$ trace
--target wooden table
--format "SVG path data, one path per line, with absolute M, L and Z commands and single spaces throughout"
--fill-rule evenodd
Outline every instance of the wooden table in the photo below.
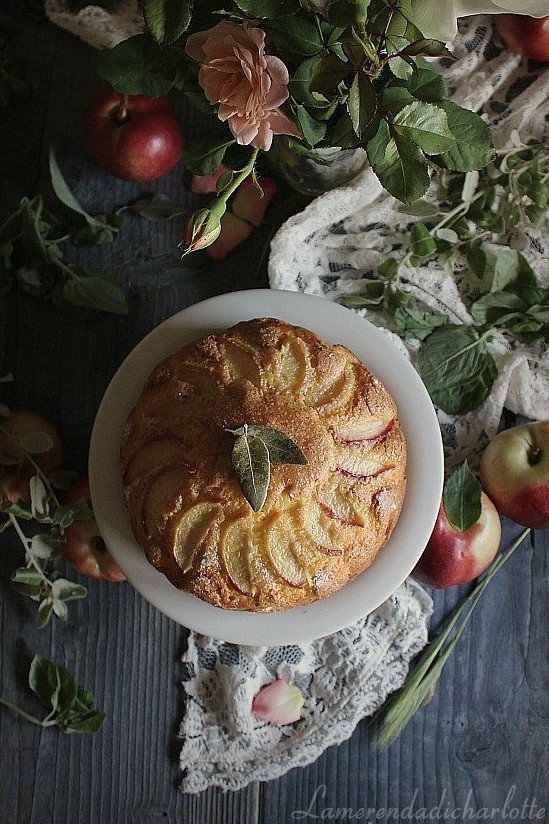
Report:
M 315 764 L 268 783 L 253 782 L 237 794 L 211 790 L 194 797 L 178 792 L 178 726 L 184 710 L 178 665 L 187 632 L 157 611 L 128 585 L 88 582 L 89 598 L 72 604 L 67 625 L 57 620 L 39 631 L 34 606 L 10 589 L 9 574 L 23 559 L 13 535 L 4 532 L 0 545 L 0 694 L 32 709 L 33 698 L 25 686 L 29 660 L 35 652 L 67 666 L 108 714 L 103 730 L 97 735 L 70 736 L 29 724 L 0 707 L 0 823 L 5 824 L 117 824 L 153 822 L 290 822 L 294 820 L 385 821 L 442 820 L 546 820 L 549 801 L 549 644 L 548 534 L 540 531 L 513 558 L 490 585 L 477 612 L 445 670 L 435 696 L 389 749 L 376 749 L 374 727 L 363 721 L 348 742 L 327 751 Z M 215 268 L 199 255 L 180 262 L 177 249 L 184 218 L 154 224 L 135 217 L 128 218 L 114 245 L 74 252 L 74 259 L 90 262 L 131 287 L 131 315 L 81 322 L 19 292 L 3 297 L 0 304 L 0 373 L 13 372 L 15 383 L 1 386 L 1 399 L 11 407 L 26 407 L 46 414 L 59 428 L 67 450 L 67 466 L 84 472 L 91 426 L 102 394 L 120 361 L 149 330 L 180 309 L 212 294 L 269 285 L 257 258 L 261 235 Z M 92 49 L 48 23 L 24 20 L 17 45 L 33 95 L 0 111 L 1 216 L 11 213 L 23 195 L 35 193 L 47 180 L 47 152 L 53 144 L 72 191 L 91 213 L 108 211 L 147 191 L 164 192 L 190 211 L 197 203 L 182 184 L 180 168 L 154 184 L 137 185 L 115 180 L 95 166 L 86 152 L 82 117 L 95 80 Z M 461 591 L 435 592 L 434 627 L 455 603 Z M 188 113 L 185 131 L 200 136 L 201 123 Z M 504 545 L 520 530 L 505 523 Z M 181 114 L 185 113 L 184 100 L 176 99 Z

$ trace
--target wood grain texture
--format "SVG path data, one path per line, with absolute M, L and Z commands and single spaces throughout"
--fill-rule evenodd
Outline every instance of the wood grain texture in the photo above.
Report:
M 549 807 L 549 643 L 548 534 L 544 532 L 520 550 L 494 580 L 444 672 L 436 696 L 389 749 L 378 750 L 375 743 L 376 726 L 364 719 L 348 742 L 327 751 L 316 763 L 266 784 L 253 783 L 238 794 L 212 790 L 195 797 L 179 793 L 178 728 L 185 706 L 177 667 L 187 633 L 143 600 L 130 586 L 89 582 L 89 599 L 70 604 L 70 620 L 39 631 L 33 607 L 9 587 L 9 575 L 22 559 L 13 535 L 6 533 L 0 539 L 0 694 L 37 712 L 41 711 L 25 684 L 30 658 L 36 652 L 68 667 L 107 713 L 105 728 L 96 736 L 68 736 L 34 727 L 0 708 L 0 824 L 154 824 L 158 822 L 266 824 L 321 820 L 408 821 L 424 807 L 434 820 L 461 820 L 482 820 L 482 808 L 501 808 L 489 820 L 502 821 L 506 798 L 512 793 L 508 809 L 522 810 L 527 803 Z M 130 317 L 80 322 L 22 294 L 0 299 L 0 373 L 13 370 L 15 383 L 2 386 L 1 401 L 42 411 L 60 427 L 70 466 L 84 472 L 92 421 L 104 390 L 121 360 L 147 332 L 176 311 L 212 294 L 267 285 L 258 263 L 267 233 L 260 233 L 220 267 L 211 267 L 204 255 L 180 262 L 177 248 L 185 218 L 157 224 L 129 217 L 115 243 L 101 248 L 73 250 L 73 259 L 99 268 L 131 286 Z M 18 44 L 33 87 L 32 100 L 10 107 L 0 123 L 1 216 L 44 181 L 48 148 L 53 144 L 72 189 L 89 211 L 109 211 L 152 188 L 118 181 L 98 170 L 86 153 L 82 123 L 86 102 L 95 82 L 92 50 L 49 24 L 24 23 Z M 198 203 L 183 184 L 179 168 L 153 186 L 190 210 Z M 435 593 L 435 627 L 465 589 Z M 176 99 L 187 132 L 198 135 L 206 126 Z M 518 530 L 506 524 L 504 543 Z M 526 813 L 519 820 L 546 820 Z M 67 570 L 68 577 L 85 580 Z

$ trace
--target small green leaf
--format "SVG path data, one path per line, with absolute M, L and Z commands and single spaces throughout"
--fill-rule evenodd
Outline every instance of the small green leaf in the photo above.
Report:
M 448 120 L 445 112 L 439 106 L 417 101 L 406 106 L 395 115 L 392 122 L 393 130 L 408 141 L 415 144 L 424 152 L 429 155 L 436 155 L 451 148 L 456 141 L 448 126 Z
M 358 137 L 362 140 L 368 135 L 377 113 L 377 99 L 375 91 L 371 81 L 363 72 L 357 72 L 350 87 L 347 105 L 353 128 Z
M 259 511 L 265 503 L 270 479 L 270 466 L 269 453 L 266 445 L 260 438 L 246 434 L 241 434 L 236 438 L 232 453 L 232 462 L 239 485 L 246 499 L 254 511 Z
M 448 100 L 441 100 L 436 104 L 446 113 L 449 130 L 455 137 L 454 141 L 440 156 L 436 157 L 436 162 L 448 169 L 465 172 L 484 168 L 494 158 L 494 150 L 490 127 L 474 112 L 460 107 Z
M 421 150 L 418 146 L 397 135 L 391 139 L 387 122 L 383 119 L 375 136 L 367 142 L 367 151 L 369 162 L 384 188 L 397 199 L 407 203 L 413 203 L 424 195 L 428 190 L 430 181 L 427 163 Z
M 302 104 L 297 104 L 295 108 L 297 124 L 308 146 L 313 147 L 319 143 L 323 138 L 326 132 L 326 124 L 315 119 Z
M 41 521 L 49 517 L 50 505 L 49 494 L 43 481 L 39 475 L 32 476 L 29 482 L 31 502 L 31 510 L 34 518 Z
M 32 660 L 29 671 L 28 682 L 31 689 L 43 702 L 47 707 L 55 711 L 59 708 L 62 689 L 61 669 L 46 659 L 36 654 Z
M 21 584 L 28 586 L 35 587 L 39 590 L 43 582 L 42 575 L 34 568 L 21 567 L 17 569 L 11 574 L 10 579 L 12 583 Z
M 100 221 L 88 214 L 82 206 L 78 202 L 70 190 L 62 174 L 57 161 L 53 148 L 51 148 L 49 154 L 49 168 L 52 186 L 57 197 L 68 209 L 82 217 L 91 228 L 100 230 L 105 229 L 112 231 L 113 227 L 105 222 Z
M 277 47 L 283 52 L 297 55 L 301 58 L 318 54 L 323 48 L 323 41 L 318 28 L 312 16 L 301 13 L 271 21 L 268 28 L 269 34 Z
M 67 601 L 85 598 L 87 595 L 87 588 L 63 578 L 58 578 L 53 582 L 52 589 L 52 598 Z
M 38 454 L 47 452 L 53 448 L 53 441 L 50 435 L 47 433 L 39 431 L 32 431 L 26 433 L 20 440 L 20 444 L 23 450 L 31 454 Z
M 374 310 L 383 308 L 386 289 L 385 284 L 380 281 L 373 281 L 363 286 L 361 293 L 357 294 L 343 296 L 339 301 L 344 305 L 350 308 L 357 309 L 365 308 Z
M 436 252 L 436 243 L 428 229 L 422 222 L 417 222 L 412 226 L 411 233 L 411 243 L 413 254 L 423 258 L 430 256 Z
M 173 78 L 159 70 L 151 70 L 146 63 L 147 35 L 137 35 L 122 41 L 113 47 L 99 52 L 96 59 L 96 69 L 99 76 L 110 84 L 120 93 L 134 95 L 143 94 L 149 97 L 157 97 L 168 93 L 173 84 Z
M 171 198 L 164 194 L 159 192 L 144 195 L 128 203 L 117 210 L 117 215 L 127 211 L 151 221 L 156 221 L 167 220 L 185 213 L 186 209 L 182 206 L 177 205 Z
M 178 40 L 188 27 L 192 16 L 192 0 L 179 0 L 175 3 L 171 0 L 143 0 L 143 15 L 148 28 L 157 43 L 162 46 L 171 44 Z
M 203 175 L 209 175 L 216 171 L 222 162 L 227 148 L 235 143 L 235 140 L 223 141 L 216 139 L 207 139 L 194 142 L 190 142 L 186 145 L 183 151 L 182 158 L 185 167 L 194 174 Z
M 434 330 L 449 323 L 448 315 L 437 315 L 430 313 L 404 307 L 398 307 L 395 311 L 393 317 L 396 324 L 403 333 L 421 341 L 425 340 Z
M 416 367 L 428 391 L 433 403 L 448 413 L 462 415 L 480 406 L 488 396 L 498 373 L 496 364 L 491 354 L 487 351 L 485 339 L 469 326 L 448 324 L 436 330 L 424 341 L 417 356 Z
M 73 264 L 70 268 L 75 277 L 66 280 L 63 285 L 62 292 L 62 299 L 72 305 L 87 309 L 107 312 L 119 315 L 128 315 L 128 309 L 125 293 L 121 286 L 112 280 L 101 275 Z
M 469 467 L 466 460 L 453 472 L 444 485 L 443 498 L 444 510 L 451 525 L 459 531 L 466 532 L 479 520 L 482 511 L 481 498 L 481 485 Z
M 31 539 L 30 549 L 33 556 L 35 558 L 43 560 L 48 560 L 60 554 L 59 543 L 48 533 L 40 533 L 34 535 Z

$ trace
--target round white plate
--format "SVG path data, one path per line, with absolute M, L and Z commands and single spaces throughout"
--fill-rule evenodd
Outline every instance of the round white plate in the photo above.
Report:
M 346 627 L 380 606 L 409 575 L 423 551 L 434 526 L 442 492 L 444 463 L 441 436 L 433 405 L 415 369 L 387 335 L 349 309 L 325 299 L 295 292 L 262 289 L 228 293 L 192 305 L 162 323 L 143 339 L 121 365 L 109 385 L 98 410 L 91 437 L 89 471 L 91 497 L 98 526 L 108 548 L 133 586 L 154 606 L 181 625 L 210 636 L 243 645 L 278 645 L 307 642 Z M 332 344 L 341 343 L 349 348 L 383 381 L 395 399 L 408 448 L 408 479 L 403 509 L 389 541 L 369 568 L 332 596 L 309 605 L 274 614 L 259 614 L 219 609 L 175 588 L 166 578 L 149 564 L 131 531 L 123 497 L 118 453 L 127 416 L 141 393 L 146 377 L 160 361 L 187 343 L 242 321 L 260 317 L 274 317 L 310 329 Z

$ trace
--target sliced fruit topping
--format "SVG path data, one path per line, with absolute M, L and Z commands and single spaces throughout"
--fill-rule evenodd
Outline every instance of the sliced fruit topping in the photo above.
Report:
M 323 392 L 317 395 L 316 399 L 310 403 L 321 413 L 329 413 L 339 408 L 347 407 L 352 400 L 356 387 L 356 381 L 355 372 L 352 364 L 346 364 L 345 368 L 339 376 L 332 384 L 325 388 Z
M 292 586 L 299 587 L 304 585 L 309 581 L 305 571 L 299 562 L 295 549 L 295 544 L 276 544 L 272 543 L 269 547 L 269 557 L 273 566 L 277 572 L 286 582 Z
M 324 489 L 319 499 L 319 503 L 322 509 L 331 517 L 339 521 L 343 524 L 354 526 L 364 526 L 366 522 L 364 515 L 358 509 L 354 502 L 345 491 L 338 487 L 328 489 Z
M 292 391 L 297 395 L 306 381 L 309 362 L 309 353 L 305 343 L 299 337 L 294 340 L 289 341 L 282 346 L 278 353 L 277 362 L 277 371 L 275 379 L 277 389 Z
M 244 379 L 249 381 L 257 387 L 261 385 L 261 374 L 260 367 L 254 356 L 254 350 L 245 348 L 232 341 L 228 341 L 220 346 L 220 347 L 232 380 L 240 379 Z
M 125 474 L 125 483 L 128 484 L 139 478 L 145 477 L 152 472 L 156 471 L 160 466 L 172 465 L 180 463 L 184 460 L 184 454 L 185 450 L 180 442 L 173 438 L 166 438 L 149 442 L 136 452 L 129 464 Z
M 293 511 L 287 510 L 270 520 L 266 533 L 268 558 L 276 573 L 285 581 L 292 586 L 299 587 L 309 583 L 309 578 L 304 560 L 304 554 L 294 537 L 300 533 L 299 524 Z
M 143 507 L 143 513 L 146 530 L 151 534 L 155 529 L 160 528 L 171 512 L 176 507 L 178 499 L 184 487 L 186 480 L 186 472 L 181 466 L 167 470 L 151 478 L 145 496 Z
M 250 559 L 253 548 L 253 544 L 249 530 L 240 519 L 228 525 L 221 538 L 221 557 L 228 575 L 232 582 L 240 592 L 247 595 L 254 594 L 255 590 L 252 579 Z
M 338 424 L 333 427 L 333 431 L 336 438 L 345 444 L 353 444 L 366 443 L 370 446 L 380 442 L 387 437 L 392 430 L 395 422 L 393 417 L 390 421 L 372 418 L 370 419 L 357 419 Z
M 306 528 L 309 535 L 315 544 L 315 548 L 326 555 L 334 556 L 338 556 L 343 554 L 338 533 L 341 527 L 340 522 L 336 520 L 326 511 L 319 507 L 311 512 L 307 520 Z
M 191 568 L 195 552 L 213 526 L 222 517 L 222 508 L 217 504 L 203 502 L 193 506 L 183 514 L 176 529 L 174 539 L 174 558 L 184 574 Z
M 340 446 L 337 450 L 337 468 L 339 472 L 347 477 L 358 479 L 356 480 L 375 477 L 391 468 L 372 457 L 370 450 L 361 448 L 355 445 Z

